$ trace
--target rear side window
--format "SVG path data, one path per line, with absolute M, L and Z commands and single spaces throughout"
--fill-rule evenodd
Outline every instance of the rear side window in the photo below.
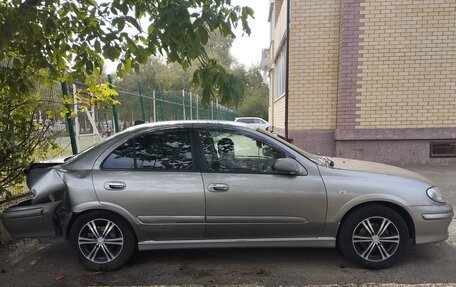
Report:
M 133 169 L 135 166 L 135 158 L 134 151 L 132 147 L 132 142 L 130 141 L 125 143 L 120 146 L 110 154 L 104 162 L 102 167 L 106 169 Z
M 109 155 L 101 166 L 106 169 L 126 169 L 149 170 L 189 170 L 193 169 L 193 161 L 189 133 L 185 132 L 168 132 L 166 133 L 156 133 L 143 135 L 130 140 L 126 143 L 120 146 Z

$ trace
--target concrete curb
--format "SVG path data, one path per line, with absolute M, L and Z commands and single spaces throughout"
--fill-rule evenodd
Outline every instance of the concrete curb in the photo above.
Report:
M 12 242 L 12 238 L 8 232 L 7 232 L 2 223 L 0 219 L 0 245 L 3 245 L 9 243 L 11 240 Z

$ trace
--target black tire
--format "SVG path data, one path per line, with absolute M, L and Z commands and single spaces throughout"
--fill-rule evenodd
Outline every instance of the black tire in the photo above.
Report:
M 409 242 L 409 233 L 407 225 L 404 219 L 395 211 L 388 207 L 380 205 L 366 205 L 355 210 L 348 215 L 341 224 L 338 240 L 338 245 L 345 256 L 351 259 L 361 266 L 368 269 L 381 269 L 390 267 L 398 261 L 405 253 Z
M 75 249 L 79 257 L 81 264 L 87 269 L 93 271 L 108 271 L 117 269 L 124 265 L 135 253 L 137 244 L 135 235 L 129 223 L 121 217 L 113 213 L 101 211 L 96 211 L 80 215 L 75 221 L 70 231 L 69 239 L 71 244 Z M 94 231 L 96 225 L 96 233 Z

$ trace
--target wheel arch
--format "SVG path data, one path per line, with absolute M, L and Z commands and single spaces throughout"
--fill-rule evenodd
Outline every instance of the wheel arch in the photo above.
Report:
M 137 243 L 139 235 L 135 224 L 128 215 L 126 215 L 122 212 L 117 210 L 113 210 L 109 208 L 104 208 L 100 206 L 99 207 L 90 209 L 83 210 L 78 212 L 73 212 L 70 219 L 65 231 L 64 238 L 68 239 L 72 228 L 76 219 L 83 215 L 91 213 L 102 212 L 109 213 L 118 216 L 127 222 L 133 232 L 133 234 L 136 240 Z
M 352 214 L 357 210 L 366 206 L 372 205 L 383 206 L 390 208 L 397 212 L 404 220 L 407 226 L 409 234 L 409 238 L 415 241 L 415 228 L 413 220 L 410 214 L 405 208 L 398 204 L 392 202 L 384 201 L 373 201 L 361 203 L 350 208 L 342 217 L 339 221 L 336 236 L 336 244 L 339 240 L 339 236 L 341 228 L 340 228 L 343 223 L 346 219 L 348 217 Z

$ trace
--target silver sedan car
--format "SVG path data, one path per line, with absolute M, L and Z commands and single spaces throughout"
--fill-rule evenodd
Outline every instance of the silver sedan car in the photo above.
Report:
M 33 163 L 27 170 L 27 183 L 33 195 L 32 199 L 6 210 L 2 216 L 3 223 L 15 238 L 64 236 L 76 250 L 83 265 L 89 270 L 112 270 L 120 267 L 130 259 L 136 250 L 188 248 L 249 247 L 337 247 L 349 258 L 365 268 L 386 268 L 398 261 L 406 251 L 408 244 L 422 244 L 446 240 L 454 211 L 443 199 L 438 187 L 418 174 L 402 169 L 382 164 L 338 158 L 328 158 L 310 154 L 263 130 L 255 130 L 230 122 L 182 121 L 140 125 L 130 128 L 75 156 L 59 162 Z

